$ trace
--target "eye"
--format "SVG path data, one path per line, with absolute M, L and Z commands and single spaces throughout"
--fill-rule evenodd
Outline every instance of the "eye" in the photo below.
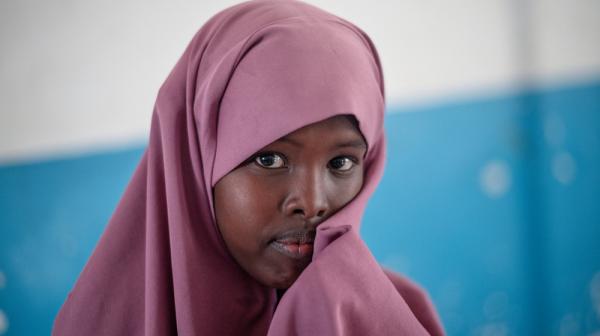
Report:
M 255 163 L 264 168 L 271 169 L 281 168 L 285 166 L 285 163 L 281 155 L 274 153 L 263 153 L 257 155 L 254 160 Z
M 330 161 L 330 167 L 338 171 L 342 171 L 343 172 L 348 171 L 354 167 L 355 163 L 353 160 L 348 157 L 336 157 Z

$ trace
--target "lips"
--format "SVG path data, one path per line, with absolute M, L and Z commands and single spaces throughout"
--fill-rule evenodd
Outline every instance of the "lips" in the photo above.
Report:
M 302 229 L 296 230 L 287 231 L 277 236 L 271 243 L 272 247 L 279 252 L 289 257 L 296 259 L 303 259 L 312 256 L 313 249 L 313 245 L 315 234 L 315 230 L 305 230 Z

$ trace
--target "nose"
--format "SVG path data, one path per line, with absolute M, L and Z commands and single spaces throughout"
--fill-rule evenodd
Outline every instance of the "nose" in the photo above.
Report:
M 330 208 L 326 187 L 326 182 L 320 173 L 311 171 L 304 171 L 289 177 L 294 180 L 289 185 L 289 192 L 284 204 L 284 212 L 289 216 L 300 216 L 305 220 L 314 223 L 318 222 L 328 215 Z

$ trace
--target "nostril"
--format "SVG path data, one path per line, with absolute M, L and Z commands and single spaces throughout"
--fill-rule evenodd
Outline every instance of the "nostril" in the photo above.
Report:
M 293 210 L 293 214 L 299 214 L 303 216 L 306 216 L 306 214 L 304 210 L 300 208 Z M 316 217 L 324 217 L 325 213 L 325 210 L 319 210 L 316 215 Z

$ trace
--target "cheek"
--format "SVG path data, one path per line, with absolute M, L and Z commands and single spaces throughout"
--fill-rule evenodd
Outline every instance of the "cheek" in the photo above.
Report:
M 261 239 L 261 235 L 270 215 L 274 210 L 270 196 L 263 186 L 254 178 L 233 172 L 221 179 L 215 187 L 214 195 L 215 199 L 215 210 L 218 226 L 227 244 L 230 249 L 238 249 L 248 251 L 256 249 Z
M 362 170 L 355 175 L 347 179 L 340 179 L 332 176 L 332 180 L 329 183 L 328 194 L 330 195 L 329 199 L 331 200 L 332 208 L 336 211 L 354 199 L 354 198 L 360 191 L 362 187 L 363 183 L 363 177 Z

